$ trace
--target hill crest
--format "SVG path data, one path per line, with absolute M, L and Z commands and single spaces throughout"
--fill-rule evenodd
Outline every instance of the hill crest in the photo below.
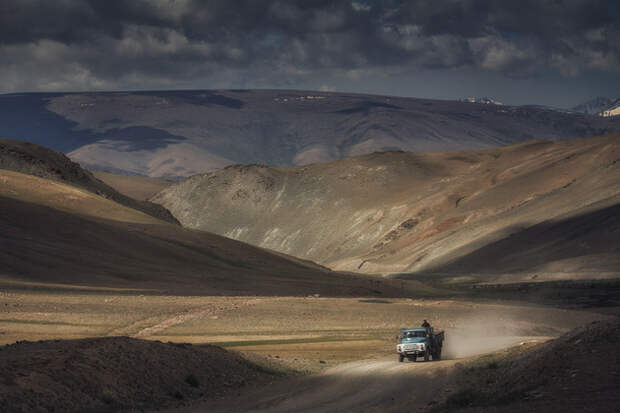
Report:
M 0 139 L 0 169 L 9 170 L 61 182 L 84 189 L 92 193 L 134 209 L 141 211 L 158 219 L 178 224 L 175 218 L 162 206 L 145 201 L 139 201 L 122 194 L 98 179 L 89 171 L 82 168 L 79 164 L 72 161 L 65 155 L 42 146 L 27 142 L 20 142 L 7 139 Z

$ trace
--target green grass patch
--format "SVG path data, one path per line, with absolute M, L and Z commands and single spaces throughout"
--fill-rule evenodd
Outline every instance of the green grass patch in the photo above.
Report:
M 250 335 L 255 336 L 265 336 L 267 337 L 277 335 L 296 335 L 300 334 L 309 335 L 328 335 L 333 334 L 339 337 L 353 337 L 361 332 L 359 329 L 326 329 L 304 330 L 279 330 L 257 331 L 234 331 L 236 332 L 217 331 L 193 332 L 189 330 L 185 333 L 182 329 L 183 325 L 174 326 L 178 331 L 172 331 L 166 330 L 166 337 L 182 336 L 196 337 L 223 336 L 230 336 L 234 337 L 239 336 L 241 337 Z M 364 330 L 364 337 L 373 337 L 379 340 L 387 338 L 385 337 L 393 338 L 400 330 L 396 328 L 385 328 L 387 329 Z
M 230 347 L 253 346 L 280 344 L 297 344 L 310 343 L 333 342 L 369 341 L 377 339 L 374 337 L 363 336 L 365 337 L 317 337 L 309 338 L 287 339 L 257 340 L 235 341 L 209 343 L 223 347 Z
M 63 322 L 43 320 L 32 320 L 10 319 L 0 319 L 0 323 L 22 324 L 41 325 L 51 325 L 66 326 L 89 327 L 107 327 L 110 325 L 101 325 L 85 324 L 77 323 Z

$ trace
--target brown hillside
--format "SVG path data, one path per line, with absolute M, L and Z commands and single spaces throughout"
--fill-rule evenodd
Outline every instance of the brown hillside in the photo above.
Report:
M 155 289 L 193 294 L 266 295 L 304 295 L 311 294 L 334 295 L 373 295 L 380 292 L 370 287 L 368 280 L 335 273 L 311 263 L 280 255 L 212 234 L 183 228 L 162 221 L 75 187 L 56 182 L 0 169 L 0 260 L 1 264 L 0 276 L 12 280 L 95 286 Z
M 110 186 L 98 179 L 90 172 L 84 169 L 61 153 L 52 150 L 42 146 L 26 142 L 20 142 L 7 139 L 0 139 L 0 169 L 10 170 L 53 180 L 59 181 L 85 189 L 102 197 L 111 199 L 119 203 L 146 213 L 160 219 L 175 223 L 178 223 L 165 208 L 150 202 L 136 200 L 120 193 Z
M 163 190 L 152 200 L 166 206 L 184 226 L 206 230 L 246 242 L 316 261 L 333 269 L 381 273 L 444 271 L 536 271 L 547 274 L 601 273 L 616 272 L 620 265 L 618 220 L 613 218 L 620 199 L 620 134 L 563 142 L 534 141 L 491 150 L 426 153 L 386 152 L 293 168 L 273 168 L 257 165 L 229 167 L 217 172 L 195 176 Z M 578 224 L 580 231 L 567 228 Z M 484 256 L 484 263 L 479 264 L 477 258 Z

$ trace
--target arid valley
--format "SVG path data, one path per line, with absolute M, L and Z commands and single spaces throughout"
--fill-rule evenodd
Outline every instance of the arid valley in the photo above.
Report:
M 2 408 L 7 411 L 121 411 L 167 409 L 172 412 L 230 411 L 418 411 L 455 411 L 460 409 L 518 411 L 568 403 L 567 412 L 580 409 L 592 402 L 591 390 L 580 386 L 576 374 L 588 374 L 601 409 L 617 407 L 617 341 L 620 282 L 617 277 L 619 221 L 617 212 L 619 156 L 617 134 L 556 144 L 536 142 L 485 151 L 464 151 L 417 155 L 393 151 L 309 166 L 301 170 L 238 166 L 177 182 L 87 171 L 63 155 L 37 145 L 9 140 L 0 141 L 2 257 L 0 340 L 7 345 L 0 351 L 3 368 Z M 417 326 L 425 318 L 447 334 L 442 361 L 398 363 L 394 349 L 400 329 Z M 229 235 L 228 221 L 267 235 L 306 227 L 302 237 L 280 235 L 290 243 L 265 245 L 261 239 L 246 238 L 244 243 L 215 234 Z M 341 265 L 361 253 L 375 258 L 380 274 Z M 435 252 L 428 270 L 414 271 L 419 260 L 410 247 Z M 179 209 L 220 223 L 205 232 Z M 337 261 L 310 253 L 309 246 L 341 256 Z M 574 353 L 568 347 L 586 339 L 585 354 Z M 524 376 L 532 368 L 543 369 L 550 377 Z M 488 386 L 507 386 L 499 398 Z M 558 370 L 574 372 L 570 384 Z M 458 167 L 483 171 L 461 175 Z M 348 178 L 365 180 L 364 185 L 346 183 Z M 190 194 L 191 208 L 184 207 L 184 193 Z M 284 178 L 295 192 L 288 194 Z M 239 214 L 261 214 L 249 219 Z M 563 352 L 559 361 L 554 347 Z
M 548 413 L 620 413 L 620 8 L 617 0 L 544 0 L 515 2 L 480 0 L 1 0 L 0 5 L 0 413 Z

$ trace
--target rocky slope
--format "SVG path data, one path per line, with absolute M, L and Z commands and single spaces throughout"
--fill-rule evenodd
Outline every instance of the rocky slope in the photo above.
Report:
M 166 209 L 159 205 L 146 201 L 139 201 L 122 194 L 98 179 L 90 172 L 84 169 L 61 153 L 49 149 L 42 146 L 26 142 L 20 142 L 7 139 L 0 139 L 0 169 L 10 170 L 67 183 L 81 188 L 129 207 L 146 213 L 160 219 L 174 223 L 178 223 Z
M 316 261 L 334 269 L 381 273 L 426 272 L 455 273 L 480 271 L 498 273 L 536 271 L 554 277 L 559 274 L 596 274 L 615 273 L 620 266 L 620 225 L 616 208 L 620 201 L 620 135 L 610 135 L 596 138 L 558 142 L 534 141 L 490 150 L 428 153 L 386 152 L 293 168 L 274 168 L 258 165 L 234 166 L 212 173 L 198 175 L 163 190 L 152 200 L 166 206 L 184 226 L 207 230 L 239 240 Z
M 427 151 L 489 148 L 534 139 L 560 140 L 620 131 L 620 119 L 595 117 L 579 113 L 569 113 L 534 107 L 517 107 L 450 101 L 337 93 L 256 90 L 204 91 L 168 91 L 112 93 L 30 94 L 0 95 L 0 136 L 34 142 L 64 152 L 85 167 L 117 173 L 147 175 L 153 177 L 181 177 L 214 170 L 234 163 L 259 163 L 274 166 L 302 165 L 387 150 Z

